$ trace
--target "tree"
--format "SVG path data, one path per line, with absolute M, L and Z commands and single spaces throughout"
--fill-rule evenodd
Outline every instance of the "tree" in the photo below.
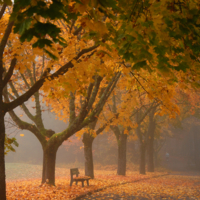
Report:
M 154 172 L 154 137 L 156 126 L 155 116 L 153 115 L 155 115 L 156 107 L 155 107 L 150 111 L 149 115 L 148 130 L 149 134 L 148 132 L 148 138 L 149 138 L 147 150 L 148 158 L 148 169 L 147 167 L 148 172 Z
M 85 174 L 86 176 L 90 176 L 93 180 L 94 176 L 94 166 L 93 161 L 92 144 L 95 137 L 91 134 L 87 132 L 86 131 L 83 135 L 83 137 L 82 141 L 84 145 L 84 149 L 85 165 Z M 88 125 L 89 131 L 94 131 L 97 121 L 97 118 L 96 120 Z
M 95 128 L 98 120 L 97 118 L 96 120 L 88 125 L 88 129 L 83 133 L 83 137 L 82 141 L 84 145 L 84 149 L 85 165 L 85 175 L 87 176 L 91 176 L 89 177 L 94 178 L 94 167 L 93 160 L 92 145 L 95 138 L 104 130 L 105 126 L 105 125 L 97 130 L 95 132 Z
M 199 62 L 198 58 L 200 53 L 198 49 L 199 43 L 199 4 L 198 0 L 181 1 L 177 0 L 165 0 L 161 1 L 143 0 L 145 1 L 134 0 L 125 2 L 122 0 L 102 1 L 104 0 L 95 1 L 83 0 L 81 2 L 77 0 L 69 1 L 54 0 L 50 1 L 32 0 L 25 1 L 15 0 L 12 20 L 15 20 L 15 31 L 21 35 L 21 41 L 30 40 L 34 35 L 37 39 L 34 45 L 42 48 L 51 47 L 52 42 L 58 42 L 63 45 L 66 45 L 66 41 L 60 36 L 61 30 L 58 26 L 53 23 L 56 19 L 63 19 L 69 23 L 70 30 L 70 20 L 75 20 L 80 17 L 82 18 L 80 28 L 85 26 L 89 27 L 91 31 L 91 35 L 95 36 L 96 41 L 100 42 L 103 38 L 98 36 L 98 29 L 91 26 L 98 22 L 100 28 L 102 25 L 102 18 L 106 19 L 107 34 L 104 35 L 104 41 L 112 41 L 121 56 L 127 61 L 134 63 L 132 69 L 145 68 L 155 68 L 162 71 L 169 72 L 173 69 L 186 71 L 184 70 L 191 68 L 190 64 L 191 62 L 198 66 Z M 1 3 L 5 7 L 12 4 L 11 0 L 2 0 Z M 187 37 L 190 33 L 191 37 Z M 173 44 L 174 48 L 170 48 Z
M 74 54 L 61 66 L 56 66 L 57 68 L 52 69 L 52 66 L 55 66 L 55 62 L 49 59 L 49 65 L 44 67 L 41 72 L 41 76 L 37 79 L 31 87 L 27 87 L 26 89 L 18 91 L 20 95 L 15 99 L 9 102 L 8 99 L 6 101 L 6 94 L 3 98 L 3 92 L 5 95 L 6 89 L 11 81 L 16 82 L 15 75 L 18 70 L 22 73 L 25 69 L 30 67 L 31 63 L 35 63 L 35 59 L 39 56 L 43 56 L 44 52 L 40 49 L 31 49 L 31 43 L 26 42 L 22 44 L 18 41 L 19 36 L 12 33 L 12 29 L 14 22 L 9 19 L 9 14 L 5 12 L 7 6 L 3 5 L 0 12 L 1 14 L 0 19 L 2 24 L 1 29 L 0 55 L 0 97 L 1 95 L 0 104 L 0 199 L 5 200 L 6 198 L 5 173 L 4 151 L 5 135 L 5 124 L 4 117 L 6 113 L 11 112 L 15 108 L 21 105 L 26 101 L 39 90 L 47 79 L 49 81 L 54 79 L 61 75 L 65 74 L 69 69 L 74 67 L 75 63 L 74 62 L 78 61 L 84 55 L 90 52 L 91 54 L 99 45 L 91 45 L 84 48 L 80 48 L 78 54 Z M 60 56 L 62 56 L 66 53 L 61 53 Z M 95 115 L 95 111 L 93 114 Z
M 126 159 L 127 141 L 128 133 L 125 133 L 125 130 L 126 132 L 128 128 L 130 132 L 130 127 L 123 127 L 123 125 L 117 124 L 119 125 L 113 124 L 112 125 L 111 123 L 110 128 L 113 132 L 114 133 L 117 140 L 118 148 L 118 161 L 117 174 L 120 175 L 126 175 Z M 113 112 L 114 116 L 115 114 L 117 119 L 119 117 L 117 116 L 119 111 L 117 109 L 116 95 L 114 93 L 112 100 L 113 102 L 112 109 L 111 106 L 109 107 L 111 112 Z
M 112 103 L 108 104 L 107 106 L 110 113 L 107 112 L 104 116 L 106 119 L 105 115 L 111 115 L 111 120 L 109 124 L 109 126 L 116 138 L 118 147 L 118 157 L 117 174 L 120 175 L 126 175 L 126 161 L 127 141 L 128 135 L 134 134 L 134 130 L 142 123 L 148 113 L 149 113 L 150 109 L 148 109 L 146 113 L 135 123 L 132 122 L 132 118 L 139 112 L 140 112 L 140 109 L 137 110 L 138 103 L 134 97 L 136 95 L 135 88 L 129 85 L 131 87 L 130 88 L 127 93 L 126 89 L 127 85 L 122 81 L 122 83 L 123 89 L 119 90 L 120 91 L 115 90 L 115 94 L 113 94 L 112 99 Z M 120 80 L 118 85 L 119 87 L 120 85 Z M 106 121 L 110 121 L 107 118 Z
M 118 167 L 117 174 L 120 175 L 125 175 L 126 173 L 126 150 L 127 134 L 122 133 L 122 134 L 120 132 L 120 130 L 116 128 L 118 126 L 114 125 L 111 125 L 115 119 L 117 119 L 119 114 L 115 112 L 111 112 L 114 113 L 114 116 L 110 116 L 112 117 L 108 119 L 105 119 L 102 121 L 101 116 L 99 122 L 104 125 L 101 125 L 95 132 L 95 127 L 97 123 L 97 120 L 93 122 L 93 123 L 89 125 L 88 130 L 87 132 L 84 132 L 83 137 L 84 148 L 85 162 L 85 175 L 94 178 L 93 156 L 92 153 L 92 144 L 95 138 L 96 137 L 106 128 L 112 127 L 111 128 L 115 134 L 116 137 L 118 142 Z M 114 93 L 112 99 L 116 99 Z M 116 112 L 116 103 L 114 106 Z M 110 103 L 107 103 L 107 107 L 109 104 Z M 105 118 L 105 116 L 103 113 L 104 117 Z M 122 135 L 122 138 L 121 139 L 121 135 Z
M 8 39 L 14 24 L 15 23 L 16 27 L 15 31 L 25 34 L 21 39 L 21 41 L 29 40 L 33 39 L 30 43 L 41 48 L 46 47 L 45 51 L 54 58 L 59 57 L 59 53 L 54 54 L 52 48 L 56 47 L 56 41 L 62 45 L 62 39 L 58 36 L 61 32 L 49 23 L 46 24 L 51 27 L 47 30 L 51 38 L 50 43 L 46 32 L 42 32 L 41 36 L 36 34 L 43 29 L 37 28 L 36 31 L 31 32 L 32 25 L 36 24 L 42 26 L 43 19 L 55 19 L 60 13 L 54 9 L 56 13 L 53 17 L 48 18 L 51 13 L 43 12 L 37 7 L 33 11 L 29 10 L 36 5 L 28 3 L 24 1 L 16 1 L 15 8 L 13 16 L 17 19 L 16 23 L 11 17 L 10 21 L 5 13 L 7 5 L 5 3 L 12 3 L 7 0 L 1 1 L 2 5 L 0 15 L 1 22 L 6 29 L 1 29 L 0 58 L 0 94 L 1 98 L 0 103 L 0 130 L 1 134 L 0 139 L 0 188 L 1 200 L 5 199 L 5 177 L 4 154 L 5 127 L 4 124 L 4 115 L 30 98 L 43 84 L 47 77 L 51 80 L 67 72 L 69 68 L 73 68 L 75 63 L 71 60 L 77 61 L 85 54 L 89 52 L 92 53 L 100 44 L 108 48 L 115 47 L 124 59 L 132 63 L 132 69 L 138 69 L 145 68 L 151 71 L 157 69 L 168 73 L 175 83 L 176 79 L 173 74 L 173 70 L 185 70 L 190 77 L 185 77 L 186 82 L 198 85 L 193 79 L 195 73 L 198 73 L 199 63 L 199 23 L 198 15 L 199 17 L 198 1 L 180 2 L 164 0 L 165 1 L 152 1 L 147 0 L 143 1 L 117 1 L 106 1 L 106 6 L 101 0 L 97 5 L 86 6 L 88 2 L 84 1 L 69 5 L 68 14 L 80 14 L 81 16 L 79 23 L 81 23 L 80 30 L 85 27 L 89 28 L 89 32 L 85 32 L 84 36 L 91 38 L 97 43 L 85 49 L 81 49 L 73 58 L 68 59 L 67 63 L 61 67 L 55 72 L 52 69 L 52 74 L 49 73 L 54 65 L 53 61 L 45 70 L 42 77 L 34 84 L 32 88 L 21 94 L 19 98 L 9 103 L 5 103 L 2 95 L 4 87 L 9 81 L 16 68 L 16 63 L 20 64 L 21 54 L 16 54 L 16 50 L 9 54 L 8 47 Z M 47 18 L 43 16 L 38 22 L 33 20 L 35 12 L 40 14 L 42 13 L 46 14 Z M 103 23 L 100 19 L 105 16 L 108 17 L 109 23 Z M 10 67 L 6 65 L 6 73 L 3 64 L 5 58 L 8 65 L 9 61 Z M 84 13 L 87 9 L 90 11 L 85 18 Z M 34 40 L 33 36 L 34 34 L 40 41 Z M 48 6 L 48 2 L 46 0 L 44 8 Z M 100 4 L 104 4 L 103 8 L 99 8 Z M 18 48 L 20 44 L 11 46 Z M 70 24 L 73 28 L 73 19 Z M 35 1 L 35 3 L 40 3 L 43 1 Z M 15 41 L 20 37 L 15 36 Z M 51 1 L 59 3 L 62 1 Z M 69 15 L 67 19 L 72 19 Z M 59 17 L 63 18 L 62 13 Z M 112 8 L 105 10 L 104 8 Z
M 140 121 L 143 122 L 145 118 L 148 114 L 149 112 L 149 118 L 151 121 L 148 122 L 147 129 L 144 125 L 144 124 L 139 123 L 137 129 L 136 128 L 136 133 L 138 137 L 140 144 L 140 161 L 139 170 L 140 174 L 145 174 L 146 172 L 145 165 L 146 163 L 145 159 L 146 149 L 149 144 L 149 150 L 150 164 L 152 168 L 153 166 L 152 156 L 153 146 L 152 148 L 154 138 L 153 135 L 155 129 L 155 125 L 153 121 L 152 120 L 153 119 L 151 115 L 155 113 L 151 111 L 157 107 L 157 106 L 154 101 L 146 111 L 140 110 L 136 115 L 136 122 Z
M 36 0 L 32 1 L 30 0 L 26 1 L 14 0 L 13 11 L 11 18 L 14 22 L 15 26 L 14 29 L 15 33 L 20 33 L 20 39 L 23 43 L 25 40 L 30 41 L 34 36 L 38 39 L 33 43 L 33 47 L 39 47 L 44 49 L 52 58 L 56 59 L 57 56 L 53 53 L 49 51 L 46 47 L 52 48 L 52 43 L 58 43 L 64 47 L 67 45 L 67 41 L 61 35 L 62 30 L 59 25 L 54 23 L 58 19 L 64 20 L 68 25 L 66 26 L 70 32 L 79 16 L 81 26 L 77 27 L 78 31 L 82 30 L 85 26 L 89 26 L 88 22 L 93 20 L 94 24 L 99 24 L 92 31 L 93 36 L 100 41 L 102 40 L 102 34 L 103 29 L 105 28 L 102 22 L 102 15 L 108 16 L 112 19 L 114 16 L 113 9 L 118 10 L 116 4 L 117 2 L 113 0 L 111 1 L 91 1 L 87 0 L 81 1 L 77 0 L 63 1 L 59 0 L 47 1 Z M 8 0 L 3 2 L 5 7 L 7 3 L 12 6 L 12 1 Z M 101 32 L 100 34 L 94 34 L 94 30 L 96 32 Z
M 61 144 L 71 136 L 96 119 L 103 108 L 103 106 L 108 98 L 114 87 L 119 77 L 119 73 L 118 73 L 106 84 L 103 92 L 99 95 L 97 101 L 96 99 L 98 92 L 99 94 L 100 85 L 104 82 L 102 77 L 97 75 L 93 77 L 94 81 L 91 83 L 89 83 L 85 96 L 81 96 L 75 95 L 78 91 L 74 92 L 70 92 L 69 98 L 58 99 L 59 104 L 65 105 L 65 107 L 69 106 L 69 112 L 70 118 L 68 127 L 63 131 L 59 133 L 55 133 L 55 131 L 46 129 L 43 122 L 42 117 L 42 110 L 40 102 L 39 92 L 34 93 L 35 105 L 35 115 L 32 114 L 25 104 L 22 104 L 22 108 L 24 112 L 27 116 L 32 122 L 32 123 L 25 122 L 18 117 L 13 110 L 9 111 L 10 115 L 20 129 L 27 130 L 31 131 L 38 139 L 42 146 L 43 152 L 43 168 L 42 183 L 48 182 L 50 184 L 55 185 L 55 170 L 56 154 L 57 150 Z M 40 68 L 37 70 L 33 64 L 33 70 L 27 69 L 21 77 L 24 82 L 25 87 L 30 88 L 34 85 L 36 81 L 34 75 L 37 74 L 40 78 Z M 17 85 L 10 82 L 9 84 L 12 93 L 7 92 L 4 96 L 7 102 L 9 102 L 9 97 L 15 100 L 19 95 L 19 89 Z M 78 105 L 74 102 L 81 98 L 81 103 Z M 55 96 L 51 98 L 57 98 Z M 63 113 L 66 110 L 62 110 Z M 30 80 L 30 83 L 27 81 Z M 53 87 L 50 89 L 53 90 Z

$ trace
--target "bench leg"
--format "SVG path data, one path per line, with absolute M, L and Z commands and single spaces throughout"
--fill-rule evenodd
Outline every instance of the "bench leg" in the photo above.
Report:
M 89 187 L 89 180 L 87 180 L 87 184 Z
M 82 181 L 82 187 L 84 187 L 84 181 Z
M 71 179 L 70 184 L 71 187 L 73 183 L 73 182 Z

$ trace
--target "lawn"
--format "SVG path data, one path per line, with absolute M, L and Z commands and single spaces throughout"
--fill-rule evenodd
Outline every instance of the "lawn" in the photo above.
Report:
M 6 180 L 9 181 L 21 179 L 25 179 L 40 178 L 42 173 L 42 166 L 40 165 L 25 164 L 21 163 L 6 163 Z
M 88 199 L 121 199 L 119 200 L 132 199 L 182 199 L 195 200 L 200 199 L 200 176 L 192 176 L 170 175 L 168 173 L 164 172 L 147 173 L 146 175 L 141 175 L 136 171 L 132 171 L 128 170 L 127 176 L 116 176 L 116 170 L 95 170 L 95 179 L 90 181 L 90 186 L 81 187 L 81 182 L 76 187 L 75 183 L 71 188 L 69 185 L 70 180 L 69 173 L 69 169 L 65 168 L 56 168 L 56 186 L 49 186 L 45 184 L 41 185 L 41 166 L 37 165 L 19 164 L 6 164 L 7 182 L 7 200 L 19 200 L 24 199 L 29 200 L 33 200 L 37 199 L 44 200 L 58 199 L 62 200 Z M 84 171 L 80 168 L 80 172 L 83 176 Z

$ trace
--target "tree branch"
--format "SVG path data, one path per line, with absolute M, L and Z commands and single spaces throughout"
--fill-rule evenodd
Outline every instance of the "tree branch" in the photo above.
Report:
M 106 99 L 108 99 L 108 98 L 111 94 L 115 87 L 121 75 L 121 72 L 118 72 L 116 75 L 114 82 L 110 90 L 106 95 Z
M 21 72 L 20 74 L 21 76 L 26 85 L 29 90 L 31 86 L 30 86 L 25 77 Z
M 100 100 L 99 101 L 96 105 L 95 107 L 89 116 L 82 122 L 81 127 L 85 127 L 87 124 L 91 122 L 97 118 L 102 110 L 104 105 L 105 105 L 106 101 L 109 96 L 108 94 L 110 94 L 113 90 L 120 76 L 120 72 L 116 74 L 109 83 L 108 85 L 101 96 Z
M 44 73 L 42 77 L 42 78 L 35 82 L 35 84 L 26 92 L 18 98 L 10 103 L 4 104 L 5 110 L 6 112 L 12 110 L 26 101 L 37 91 L 42 87 L 45 81 L 45 78 L 52 80 L 56 78 L 60 75 L 62 75 L 66 73 L 69 69 L 74 67 L 73 63 L 72 65 L 72 60 L 70 61 L 61 67 L 61 68 L 51 75 L 49 75 L 50 69 L 51 68 L 47 68 Z M 100 45 L 96 45 L 86 49 L 84 49 L 73 59 L 77 60 L 84 54 L 94 50 Z
M 14 26 L 14 21 L 10 21 L 8 24 L 3 37 L 0 44 L 0 60 L 2 60 L 3 56 L 3 54 L 5 47 L 7 43 L 7 41 L 12 30 L 13 24 Z
M 77 35 L 81 32 L 82 28 L 82 26 L 81 26 L 73 32 L 73 35 Z
M 39 92 L 37 91 L 34 95 L 35 98 L 36 112 L 35 120 L 34 121 L 37 126 L 41 132 L 44 132 L 45 130 L 42 118 L 42 114 L 40 102 L 39 98 L 40 96 L 39 97 Z
M 70 69 L 68 68 L 72 68 L 75 66 L 72 64 L 72 60 L 76 60 L 76 61 L 83 55 L 92 51 L 96 49 L 99 45 L 94 45 L 94 46 L 84 49 L 78 53 L 78 55 L 73 59 L 69 62 L 63 66 L 53 74 L 50 76 L 49 75 L 49 79 L 51 79 L 51 80 L 59 76 L 59 75 L 63 75 L 65 73 Z
M 94 83 L 90 83 L 87 90 L 87 95 L 82 105 L 81 104 L 81 109 L 78 117 L 77 117 L 80 122 L 86 117 L 89 112 L 88 109 L 88 105 L 90 97 L 91 96 L 94 85 Z
M 111 123 L 112 123 L 113 120 L 118 117 L 119 113 L 116 113 L 116 115 L 108 121 L 101 127 L 96 131 L 96 133 L 97 135 L 101 133 L 106 127 L 107 126 Z
M 87 118 L 85 117 L 83 118 L 82 116 L 86 114 L 85 113 L 88 114 L 87 110 L 83 110 L 82 112 L 86 112 L 80 115 L 80 112 L 79 115 L 67 129 L 60 133 L 59 134 L 59 141 L 57 141 L 53 138 L 55 137 L 50 138 L 51 142 L 55 142 L 57 146 L 61 144 L 62 144 L 62 142 L 71 136 L 76 132 L 80 130 L 84 127 L 88 125 L 92 122 L 95 121 L 102 110 L 105 103 L 108 97 L 109 96 L 105 94 L 108 93 L 112 92 L 113 88 L 115 88 L 111 86 L 115 86 L 118 79 L 119 79 L 120 73 L 117 73 L 109 83 L 102 95 L 102 99 L 101 97 L 98 103 L 97 103 L 95 108 Z
M 8 72 L 7 72 L 3 81 L 3 87 L 5 87 L 5 86 L 8 82 L 9 81 L 13 74 L 14 68 L 16 64 L 17 60 L 16 58 L 13 58 L 10 65 Z
M 24 110 L 25 113 L 29 118 L 30 119 L 33 121 L 35 120 L 35 117 L 33 116 L 23 102 L 22 105 L 21 104 L 23 110 Z M 15 97 L 18 98 L 19 96 L 19 95 L 12 82 L 9 83 L 9 84 L 11 88 L 13 93 L 14 93 Z M 6 101 L 9 102 L 11 101 Z
M 36 81 L 36 74 L 35 67 L 35 63 L 33 63 L 33 76 L 34 84 Z
M 88 107 L 88 114 L 89 112 L 90 111 L 95 100 L 98 92 L 99 90 L 100 84 L 102 80 L 102 77 L 98 76 L 97 76 L 95 81 L 94 88 L 92 92 L 91 97 L 89 100 Z
M 4 13 L 7 6 L 7 5 L 8 4 L 4 3 L 0 11 L 0 20 L 2 18 Z
M 28 72 L 31 83 L 31 86 L 33 86 L 35 82 L 33 77 L 32 74 L 31 70 L 27 67 L 26 68 L 27 72 Z
M 12 109 L 10 112 L 9 110 L 9 113 L 13 121 L 17 124 L 20 129 L 25 130 L 23 129 L 31 131 L 38 139 L 41 143 L 42 143 L 46 142 L 45 137 L 41 134 L 40 133 L 36 126 L 32 124 L 30 124 L 21 120 L 15 113 Z M 9 101 L 8 95 L 7 88 L 4 88 L 3 94 L 6 102 L 8 103 Z
M 71 91 L 70 93 L 70 101 L 69 105 L 70 111 L 70 115 L 69 124 L 70 124 L 74 121 L 76 117 L 75 112 L 75 96 Z

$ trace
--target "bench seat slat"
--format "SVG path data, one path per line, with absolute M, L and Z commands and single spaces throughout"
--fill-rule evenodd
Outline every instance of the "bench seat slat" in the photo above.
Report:
M 83 176 L 81 176 L 79 177 L 74 177 L 73 179 L 77 181 L 80 180 L 88 180 L 92 178 L 85 176 L 81 177 Z

